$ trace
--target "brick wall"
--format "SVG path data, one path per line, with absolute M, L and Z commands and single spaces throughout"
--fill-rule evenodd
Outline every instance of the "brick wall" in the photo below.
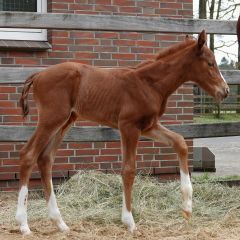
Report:
M 0 51 L 1 66 L 46 66 L 66 61 L 74 61 L 99 66 L 115 67 L 122 66 L 133 66 L 146 59 L 151 59 L 159 50 L 183 39 L 183 35 L 169 34 L 156 34 L 116 32 L 86 31 L 48 31 L 49 41 L 52 45 L 51 51 L 38 52 Z M 149 1 L 129 0 L 53 0 L 48 2 L 48 12 L 54 12 L 84 14 L 117 14 L 126 15 L 165 16 L 177 18 L 192 18 L 192 0 L 155 0 Z M 71 176 L 78 170 L 95 169 L 107 172 L 120 172 L 121 167 L 120 144 L 115 142 L 108 142 L 94 143 L 63 143 L 58 151 L 53 169 L 55 178 L 59 179 Z M 170 148 L 165 147 L 156 142 L 140 142 L 137 151 L 137 167 L 139 172 L 154 174 L 161 174 L 161 176 L 174 176 L 178 171 L 178 161 L 175 152 Z M 34 102 L 30 101 L 31 107 L 30 115 L 28 122 L 23 122 L 18 104 L 22 86 L 16 85 L 0 85 L 0 124 L 17 125 L 35 125 L 37 120 L 37 113 Z M 9 190 L 16 188 L 19 176 L 19 165 L 18 154 L 24 143 L 0 143 L 0 189 Z M 184 85 L 169 99 L 166 113 L 161 119 L 163 123 L 181 123 L 192 122 L 193 116 L 192 87 Z M 36 167 L 32 175 L 31 186 L 39 187 L 39 175 Z M 90 122 L 76 122 L 77 126 L 92 126 L 97 124 Z M 187 141 L 190 151 L 189 158 L 192 159 L 192 140 Z

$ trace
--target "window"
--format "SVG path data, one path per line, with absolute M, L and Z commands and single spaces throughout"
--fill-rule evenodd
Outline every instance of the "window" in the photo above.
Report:
M 12 11 L 31 12 L 47 12 L 47 0 L 0 0 L 0 11 Z M 42 41 L 47 41 L 47 31 L 44 29 L 28 29 L 0 28 L 0 39 L 5 40 L 23 40 Z

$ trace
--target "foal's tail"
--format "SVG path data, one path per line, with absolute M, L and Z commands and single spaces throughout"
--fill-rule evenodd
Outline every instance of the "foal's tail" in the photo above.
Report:
M 24 118 L 28 115 L 29 111 L 28 99 L 27 101 L 27 99 L 30 88 L 33 83 L 35 76 L 39 73 L 35 73 L 33 74 L 27 78 L 24 84 L 24 88 L 23 86 L 21 97 L 19 103 L 20 101 L 20 105 L 22 109 L 22 114 Z

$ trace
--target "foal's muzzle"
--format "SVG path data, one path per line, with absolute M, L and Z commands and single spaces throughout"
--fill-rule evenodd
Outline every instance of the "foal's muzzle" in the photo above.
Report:
M 222 101 L 229 95 L 230 91 L 229 87 L 227 86 L 223 88 L 220 90 L 220 88 L 218 92 L 217 90 L 216 97 L 217 101 L 220 102 Z

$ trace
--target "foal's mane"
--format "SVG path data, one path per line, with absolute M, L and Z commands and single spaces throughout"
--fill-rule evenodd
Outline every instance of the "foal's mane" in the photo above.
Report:
M 196 43 L 196 40 L 193 38 L 189 38 L 191 37 L 186 36 L 185 40 L 179 43 L 174 44 L 174 45 L 161 50 L 159 52 L 155 58 L 156 59 L 151 60 L 147 60 L 141 63 L 134 67 L 132 67 L 130 68 L 137 69 L 138 69 L 161 59 L 165 57 L 169 57 L 171 55 L 175 54 L 180 51 L 181 51 L 190 46 Z
M 155 59 L 156 60 L 160 60 L 160 59 L 173 54 L 178 53 L 176 52 L 181 51 L 186 48 L 195 43 L 196 43 L 196 40 L 195 39 L 191 39 L 188 37 L 186 37 L 185 41 L 175 44 L 174 45 L 164 49 L 159 52 Z

